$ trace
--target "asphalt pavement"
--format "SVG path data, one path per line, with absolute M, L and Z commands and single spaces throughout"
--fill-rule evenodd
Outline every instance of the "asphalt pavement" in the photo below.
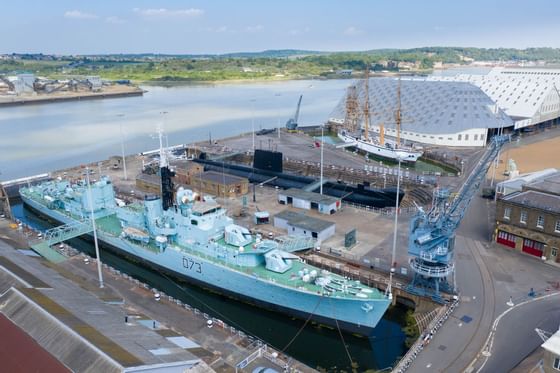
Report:
M 546 297 L 534 299 L 513 307 L 510 312 L 505 313 L 499 320 L 489 353 L 482 359 L 482 365 L 478 372 L 509 372 L 514 368 L 527 356 L 535 350 L 535 346 L 540 346 L 544 342 L 535 331 L 535 327 L 552 333 L 558 329 L 560 318 L 560 293 L 553 293 Z
M 543 296 L 552 294 L 551 284 L 560 279 L 560 271 L 557 267 L 544 263 L 540 259 L 505 248 L 489 241 L 494 224 L 489 218 L 491 210 L 495 208 L 494 203 L 475 195 L 458 231 L 455 250 L 456 272 L 456 282 L 461 302 L 452 315 L 415 360 L 408 372 L 507 372 L 542 343 L 534 331 L 536 327 L 548 328 L 552 323 L 558 325 L 558 317 L 554 318 L 558 313 L 558 305 L 552 299 L 559 299 L 556 295 L 550 300 L 537 300 L 525 306 L 515 307 L 497 326 L 494 342 L 489 357 L 482 353 L 487 347 L 491 331 L 497 317 L 509 308 L 507 303 L 511 297 L 515 305 L 533 299 L 529 294 L 531 287 L 535 290 L 537 298 Z M 520 323 L 524 324 L 522 328 L 514 326 Z

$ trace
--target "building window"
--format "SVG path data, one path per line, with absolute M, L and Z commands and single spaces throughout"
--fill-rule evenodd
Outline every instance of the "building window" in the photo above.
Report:
M 553 368 L 557 369 L 555 370 L 560 370 L 560 358 L 555 358 L 553 364 Z
M 537 218 L 536 226 L 539 228 L 543 228 L 544 226 L 544 216 L 540 215 Z
M 520 214 L 520 223 L 525 224 L 527 223 L 527 212 L 522 210 Z
M 555 248 L 552 248 L 551 251 L 551 256 L 556 257 L 557 255 L 557 250 L 559 249 Z
M 474 141 L 477 141 L 478 139 L 478 134 L 475 134 L 474 137 Z
M 555 224 L 555 232 L 560 232 L 560 220 L 557 220 Z
M 462 140 L 462 136 L 460 133 L 458 136 L 458 141 L 461 141 Z
M 469 134 L 465 134 L 465 141 L 468 141 L 469 139 Z
M 511 209 L 510 207 L 506 207 L 504 210 L 504 214 L 503 218 L 508 220 L 510 219 Z

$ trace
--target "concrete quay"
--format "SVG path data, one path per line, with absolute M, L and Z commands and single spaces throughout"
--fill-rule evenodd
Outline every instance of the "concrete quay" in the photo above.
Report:
M 135 96 L 140 96 L 144 94 L 144 90 L 138 87 L 123 85 L 117 85 L 113 86 L 105 86 L 102 90 L 96 91 L 63 92 L 47 93 L 28 95 L 30 94 L 15 96 L 17 95 L 0 95 L 0 107 L 5 106 L 14 106 L 36 104 L 42 104 L 66 101 L 74 101 L 94 99 L 115 98 Z
M 69 367 L 80 370 L 77 360 L 88 358 L 103 371 L 120 371 L 141 367 L 147 371 L 229 372 L 242 371 L 249 372 L 258 367 L 268 367 L 280 372 L 288 361 L 290 372 L 313 372 L 314 370 L 266 347 L 259 341 L 215 320 L 212 327 L 207 327 L 210 317 L 162 293 L 160 300 L 156 300 L 153 290 L 124 274 L 104 266 L 104 287 L 99 289 L 95 260 L 78 253 L 66 246 L 64 251 L 68 257 L 63 263 L 55 264 L 47 261 L 28 250 L 24 228 L 19 229 L 6 219 L 0 219 L 0 295 L 1 301 L 0 313 L 8 314 L 26 328 L 30 321 L 21 317 L 22 313 L 9 314 L 10 304 L 26 303 L 39 306 L 37 319 L 51 321 L 28 329 L 32 332 L 45 329 L 70 336 L 75 343 L 70 345 L 57 357 L 56 340 L 41 339 L 44 348 Z M 255 359 L 247 363 L 242 362 L 251 354 Z M 78 349 L 85 355 L 78 357 Z

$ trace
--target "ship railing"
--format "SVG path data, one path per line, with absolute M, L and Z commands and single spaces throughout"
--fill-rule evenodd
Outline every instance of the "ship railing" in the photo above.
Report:
M 452 273 L 454 269 L 454 264 L 452 263 L 437 265 L 433 266 L 424 264 L 416 258 L 412 258 L 410 261 L 410 265 L 413 270 L 418 273 L 425 276 L 432 277 L 446 277 Z
M 435 262 L 438 260 L 434 259 L 438 256 L 443 256 L 447 254 L 448 250 L 445 246 L 439 245 L 437 247 L 431 250 L 427 251 L 421 251 L 419 255 L 421 259 L 426 261 Z
M 275 239 L 279 244 L 279 249 L 288 252 L 297 251 L 312 248 L 314 248 L 316 244 L 316 238 L 302 237 L 284 236 L 280 236 Z
M 454 310 L 459 304 L 459 296 L 454 301 L 447 306 L 439 309 L 436 315 L 427 327 L 422 332 L 422 333 L 403 357 L 393 369 L 392 372 L 399 373 L 404 373 L 412 366 L 416 358 L 421 352 L 425 346 L 429 344 L 433 337 L 449 317 L 450 317 Z
M 343 201 L 342 204 L 344 206 L 348 206 L 368 212 L 371 212 L 386 216 L 394 216 L 395 211 L 395 207 L 378 208 L 354 203 L 345 201 Z M 416 214 L 418 210 L 415 206 L 410 207 L 403 207 L 398 209 L 398 214 L 402 216 L 411 216 Z
M 280 358 L 278 353 L 274 351 L 270 351 L 269 347 L 265 344 L 263 344 L 257 348 L 257 349 L 242 360 L 236 364 L 235 371 L 236 373 L 240 371 L 245 368 L 255 360 L 261 357 L 263 357 L 270 361 L 277 366 L 283 368 L 286 372 L 290 368 L 289 361 L 284 360 Z

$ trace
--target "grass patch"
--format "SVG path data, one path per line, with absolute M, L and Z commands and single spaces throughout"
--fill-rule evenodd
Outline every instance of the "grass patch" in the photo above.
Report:
M 402 329 L 406 336 L 405 345 L 407 349 L 411 347 L 418 338 L 420 334 L 416 320 L 414 317 L 414 310 L 407 310 L 405 317 L 405 325 Z

